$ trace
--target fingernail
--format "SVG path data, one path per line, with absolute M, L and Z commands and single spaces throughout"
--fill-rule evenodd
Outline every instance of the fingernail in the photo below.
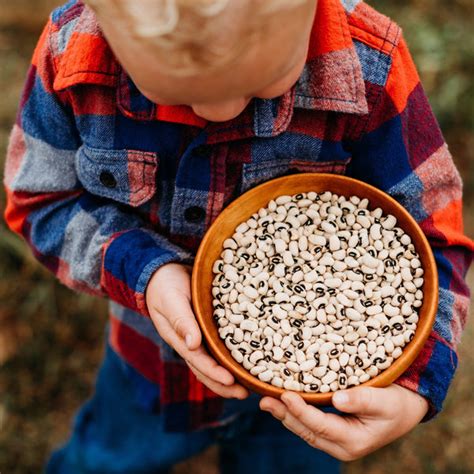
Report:
M 287 401 L 291 401 L 291 395 L 289 393 L 291 392 L 285 392 L 280 396 L 282 397 L 280 397 L 282 401 L 286 402 Z
M 185 341 L 186 345 L 190 350 L 192 343 L 192 336 L 189 334 L 188 333 L 185 337 Z
M 339 404 L 345 404 L 349 402 L 349 397 L 347 393 L 342 391 L 340 392 L 336 392 L 333 396 L 333 401 L 334 401 Z

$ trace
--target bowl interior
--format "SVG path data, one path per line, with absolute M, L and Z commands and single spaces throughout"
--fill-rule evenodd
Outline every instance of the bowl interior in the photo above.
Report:
M 253 376 L 234 360 L 224 343 L 220 338 L 213 317 L 212 296 L 211 292 L 213 276 L 212 267 L 215 260 L 219 258 L 224 240 L 233 234 L 237 225 L 246 220 L 261 207 L 266 207 L 269 201 L 281 195 L 312 191 L 319 192 L 330 191 L 348 198 L 353 195 L 369 199 L 369 209 L 382 208 L 385 214 L 393 214 L 397 219 L 397 224 L 410 236 L 422 263 L 424 282 L 422 289 L 424 294 L 423 304 L 419 309 L 419 320 L 415 336 L 403 349 L 403 354 L 387 369 L 364 384 L 370 386 L 387 386 L 399 377 L 414 360 L 428 337 L 435 318 L 438 300 L 438 282 L 436 266 L 431 249 L 425 236 L 410 214 L 396 201 L 388 195 L 376 188 L 360 181 L 340 175 L 309 173 L 304 173 L 275 179 L 253 188 L 238 198 L 225 208 L 208 230 L 202 241 L 195 259 L 192 278 L 192 297 L 195 313 L 209 350 L 219 363 L 226 368 L 246 387 L 263 395 L 279 397 L 283 390 L 261 381 Z M 308 403 L 319 404 L 328 404 L 333 393 L 317 394 L 300 392 L 302 396 Z

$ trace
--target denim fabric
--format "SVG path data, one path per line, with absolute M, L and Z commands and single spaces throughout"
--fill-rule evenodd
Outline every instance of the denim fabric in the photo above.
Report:
M 183 433 L 170 433 L 165 431 L 162 416 L 138 404 L 130 380 L 129 369 L 108 345 L 105 359 L 99 372 L 94 395 L 81 409 L 75 421 L 72 437 L 65 446 L 53 454 L 46 468 L 46 474 L 143 474 L 147 473 L 162 474 L 169 473 L 173 465 L 189 458 L 217 442 L 220 446 L 220 464 L 222 474 L 262 474 L 315 473 L 334 474 L 339 472 L 339 461 L 311 447 L 287 430 L 269 414 L 258 409 L 259 396 L 253 395 L 244 401 L 230 400 L 225 401 L 224 416 L 231 417 L 231 421 L 222 426 Z M 137 371 L 133 377 L 143 377 Z

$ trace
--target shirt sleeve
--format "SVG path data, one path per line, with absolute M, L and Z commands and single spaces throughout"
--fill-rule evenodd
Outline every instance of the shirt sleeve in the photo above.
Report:
M 84 189 L 77 177 L 75 162 L 76 154 L 81 142 L 68 101 L 68 91 L 55 92 L 53 85 L 56 73 L 53 54 L 49 44 L 51 20 L 44 31 L 36 48 L 24 90 L 17 118 L 10 139 L 5 172 L 5 183 L 7 195 L 6 221 L 11 229 L 24 237 L 38 260 L 48 268 L 66 285 L 76 290 L 109 297 L 120 304 L 147 315 L 144 293 L 151 275 L 161 266 L 169 262 L 193 263 L 191 255 L 151 229 L 132 208 L 92 194 Z
M 370 113 L 366 129 L 359 140 L 352 143 L 353 159 L 350 167 L 352 176 L 372 184 L 390 194 L 408 210 L 418 223 L 430 242 L 437 265 L 439 277 L 439 304 L 433 329 L 424 347 L 415 361 L 395 383 L 417 392 L 429 401 L 430 409 L 424 420 L 429 419 L 440 411 L 457 365 L 457 349 L 468 313 L 469 291 L 465 277 L 473 256 L 474 245 L 472 241 L 464 235 L 462 217 L 462 182 L 419 80 L 418 75 L 403 37 L 391 57 L 392 62 L 385 84 L 371 87 L 368 91 Z

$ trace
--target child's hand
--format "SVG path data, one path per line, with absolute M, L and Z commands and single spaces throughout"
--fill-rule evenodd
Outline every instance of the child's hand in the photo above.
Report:
M 229 371 L 218 365 L 216 361 L 210 357 L 202 345 L 201 333 L 191 307 L 190 284 L 190 268 L 179 264 L 171 263 L 163 266 L 155 272 L 150 281 L 146 290 L 146 302 L 152 320 L 160 336 L 182 357 L 199 380 L 217 394 L 227 398 L 246 398 L 249 394 L 245 388 L 235 383 L 234 378 Z
M 285 392 L 281 398 L 283 403 L 268 396 L 260 401 L 261 409 L 270 412 L 290 430 L 311 445 L 343 461 L 352 461 L 368 454 L 402 436 L 414 428 L 428 411 L 428 402 L 422 396 L 395 384 L 385 388 L 360 387 L 336 393 L 333 397 L 333 404 L 340 411 L 352 414 L 348 417 L 324 412 L 312 406 L 307 405 L 299 395 L 293 392 Z

